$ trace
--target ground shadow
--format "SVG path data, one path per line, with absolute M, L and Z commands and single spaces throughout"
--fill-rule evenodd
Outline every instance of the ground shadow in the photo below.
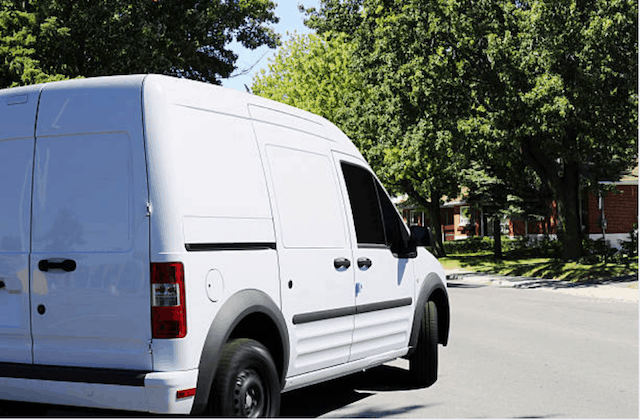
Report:
M 282 395 L 281 412 L 281 417 L 317 417 L 371 396 L 376 392 L 413 390 L 423 388 L 411 384 L 408 370 L 393 366 L 383 365 L 365 371 L 316 385 L 293 391 L 287 392 Z M 368 410 L 355 417 L 382 417 L 404 413 L 425 407 L 416 405 L 392 410 Z
M 447 287 L 450 288 L 457 288 L 466 289 L 479 288 L 486 287 L 485 285 L 479 284 L 469 284 L 453 282 L 447 282 Z
M 317 417 L 365 398 L 374 394 L 367 392 L 358 392 L 353 385 L 353 378 L 350 376 L 287 392 L 282 394 L 281 403 L 280 417 L 293 417 L 298 418 Z
M 516 279 L 507 278 L 507 280 L 525 281 L 527 282 L 513 286 L 519 288 L 533 289 L 538 288 L 566 289 L 567 288 L 582 288 L 600 285 L 612 285 L 638 281 L 638 275 L 630 275 L 628 276 L 622 276 L 613 278 L 592 280 L 584 280 L 577 282 L 573 282 L 534 278 L 514 278 Z
M 369 391 L 405 391 L 425 388 L 413 384 L 408 370 L 396 366 L 382 365 L 357 374 L 352 375 L 351 379 L 353 387 L 358 390 Z
M 416 405 L 393 409 L 392 410 L 380 409 L 369 409 L 358 414 L 353 416 L 355 418 L 380 418 L 392 416 L 396 416 L 401 414 L 405 415 L 413 411 L 422 409 L 433 406 L 433 404 L 429 405 Z

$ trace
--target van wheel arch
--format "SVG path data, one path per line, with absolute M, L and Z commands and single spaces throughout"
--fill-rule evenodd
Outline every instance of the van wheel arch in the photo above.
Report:
M 405 357 L 411 356 L 416 349 L 421 323 L 425 313 L 425 309 L 428 301 L 433 301 L 436 306 L 438 314 L 438 342 L 445 346 L 448 344 L 450 321 L 450 311 L 448 294 L 443 283 L 444 280 L 439 277 L 436 273 L 430 273 L 423 283 L 419 294 L 416 303 L 411 334 L 409 343 L 410 349 L 408 353 Z
M 198 379 L 195 398 L 191 413 L 200 414 L 205 410 L 209 402 L 213 382 L 223 349 L 226 343 L 236 338 L 248 338 L 258 341 L 268 349 L 275 363 L 279 376 L 281 387 L 284 386 L 285 378 L 288 368 L 290 348 L 286 323 L 278 307 L 268 295 L 258 290 L 252 289 L 238 292 L 229 298 L 223 305 L 211 324 L 203 347 L 199 365 Z

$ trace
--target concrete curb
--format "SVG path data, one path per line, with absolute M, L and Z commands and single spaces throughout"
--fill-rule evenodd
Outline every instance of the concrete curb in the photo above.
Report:
M 553 279 L 549 279 L 525 277 L 513 277 L 482 273 L 467 272 L 459 270 L 447 270 L 447 281 L 451 283 L 472 284 L 497 287 L 523 289 L 530 290 L 534 289 L 553 292 L 557 292 L 579 296 L 639 303 L 638 276 L 628 276 L 611 279 L 605 279 L 578 283 L 574 283 Z

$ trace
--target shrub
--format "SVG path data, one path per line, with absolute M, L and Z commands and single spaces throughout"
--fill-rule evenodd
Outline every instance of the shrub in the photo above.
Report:
M 459 254 L 474 253 L 484 251 L 489 251 L 493 249 L 493 240 L 488 237 L 476 237 L 474 236 L 463 240 L 447 241 L 444 242 L 444 249 L 447 254 Z
M 610 246 L 609 242 L 601 238 L 595 240 L 587 238 L 583 240 L 583 251 L 584 255 L 580 258 L 579 262 L 588 264 L 592 264 L 606 262 L 612 260 L 612 258 L 618 252 L 616 248 Z
M 547 238 L 540 240 L 532 239 L 526 236 L 522 236 L 512 239 L 506 236 L 501 236 L 501 246 L 502 252 L 513 258 L 523 257 L 554 256 L 559 254 L 561 248 L 558 241 Z M 447 254 L 464 254 L 481 252 L 486 251 L 493 251 L 493 237 L 472 237 L 466 239 L 444 242 L 444 247 Z
M 629 240 L 621 242 L 621 253 L 629 257 L 638 257 L 638 233 L 637 224 L 634 224 L 633 229 L 629 233 Z

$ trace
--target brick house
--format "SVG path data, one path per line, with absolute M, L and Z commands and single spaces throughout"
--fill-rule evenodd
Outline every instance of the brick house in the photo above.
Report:
M 638 226 L 638 166 L 634 170 L 615 182 L 602 182 L 601 184 L 613 185 L 616 191 L 608 193 L 602 196 L 589 195 L 587 202 L 587 216 L 585 222 L 588 235 L 592 239 L 598 239 L 604 237 L 613 246 L 620 247 L 620 242 L 629 240 L 629 232 Z M 603 215 L 605 222 L 604 227 L 601 222 Z
M 629 232 L 638 224 L 638 167 L 615 182 L 603 182 L 603 184 L 613 184 L 618 192 L 611 192 L 602 197 L 584 193 L 581 203 L 581 218 L 584 230 L 592 240 L 602 238 L 603 232 L 600 222 L 603 212 L 606 223 L 605 238 L 612 246 L 620 247 L 620 241 L 629 241 Z M 473 236 L 493 236 L 492 227 L 481 210 L 473 209 L 462 197 L 455 200 L 445 200 L 441 208 L 442 234 L 445 241 L 464 239 Z M 501 223 L 501 233 L 513 237 L 526 235 L 539 238 L 545 235 L 556 238 L 558 221 L 556 203 L 552 203 L 549 217 L 533 219 L 504 219 Z M 416 225 L 423 226 L 428 225 L 428 213 L 416 206 L 404 205 L 407 197 L 399 197 L 395 200 L 405 221 L 410 226 Z

